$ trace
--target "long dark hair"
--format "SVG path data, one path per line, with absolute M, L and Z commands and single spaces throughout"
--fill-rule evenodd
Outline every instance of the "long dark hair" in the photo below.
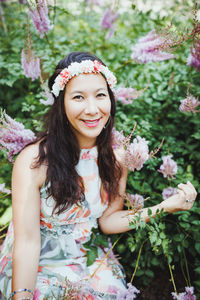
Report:
M 58 97 L 53 96 L 55 101 L 45 118 L 45 131 L 37 137 L 37 141 L 39 141 L 39 153 L 35 167 L 39 166 L 43 163 L 47 164 L 47 174 L 45 183 L 48 187 L 48 194 L 53 197 L 56 203 L 54 209 L 59 214 L 78 201 L 84 198 L 84 189 L 82 183 L 82 179 L 78 174 L 75 168 L 79 160 L 80 148 L 77 139 L 70 126 L 64 108 L 64 99 L 65 89 L 59 93 Z M 115 100 L 113 92 L 107 84 L 109 94 L 111 102 L 111 107 L 110 120 L 97 138 L 96 143 L 98 151 L 98 163 L 99 173 L 104 189 L 109 193 L 109 199 L 118 195 L 118 186 L 121 175 L 121 169 L 115 158 L 112 147 L 112 129 L 114 124 L 115 108 Z M 73 62 L 80 62 L 86 60 L 97 60 L 104 65 L 104 64 L 98 57 L 86 52 L 72 52 L 59 62 L 55 69 L 55 71 L 49 80 L 49 89 L 52 90 L 52 86 L 56 77 L 63 69 L 68 67 Z

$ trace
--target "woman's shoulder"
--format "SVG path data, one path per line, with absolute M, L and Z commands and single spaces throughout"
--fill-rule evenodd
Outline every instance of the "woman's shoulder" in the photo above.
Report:
M 13 167 L 14 172 L 20 176 L 21 176 L 23 172 L 23 175 L 33 177 L 39 186 L 42 186 L 46 178 L 46 174 L 47 166 L 43 165 L 37 165 L 37 161 L 39 156 L 39 142 L 37 142 L 37 143 L 29 145 L 22 150 L 17 157 L 14 164 L 14 169 Z
M 39 143 L 35 143 L 27 146 L 19 153 L 15 161 L 15 164 L 24 162 L 27 163 L 34 163 L 37 158 L 39 154 Z

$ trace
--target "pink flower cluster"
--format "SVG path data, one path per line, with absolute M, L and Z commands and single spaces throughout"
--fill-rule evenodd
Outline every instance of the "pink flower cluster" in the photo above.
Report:
M 136 89 L 130 87 L 126 88 L 119 87 L 115 92 L 115 96 L 116 100 L 120 101 L 124 104 L 131 104 L 133 100 L 137 99 L 141 94 L 143 91 L 144 90 L 139 91 Z
M 139 136 L 137 136 L 133 141 L 133 142 L 127 145 L 127 147 L 125 155 L 125 162 L 127 166 L 130 171 L 134 171 L 135 169 L 139 171 L 143 166 L 143 165 L 149 158 L 149 152 L 148 145 L 148 141 L 147 141 Z
M 120 131 L 118 131 L 114 128 L 113 127 L 112 134 L 112 145 L 113 149 L 115 149 L 119 148 L 123 145 L 125 140 L 125 135 L 124 137 L 123 131 L 118 132 Z
M 136 45 L 132 47 L 133 52 L 130 57 L 134 60 L 138 61 L 139 63 L 143 63 L 161 61 L 167 60 L 175 57 L 174 56 L 174 55 L 170 53 L 164 52 L 162 50 L 165 46 L 166 42 L 164 38 L 156 34 L 155 30 L 152 30 L 148 35 L 139 39 L 137 44 Z
M 195 113 L 199 111 L 200 110 L 196 110 L 196 109 L 200 104 L 200 100 L 199 102 L 197 97 L 196 99 L 193 95 L 188 95 L 186 99 L 180 100 L 181 104 L 180 103 L 179 110 L 182 112 L 190 112 Z
M 1 183 L 3 184 L 0 184 L 0 193 L 2 193 L 11 194 L 11 190 L 10 190 L 6 188 L 5 187 L 5 183 Z
M 47 85 L 43 86 L 43 92 L 42 90 L 41 95 L 47 100 L 42 99 L 42 98 L 38 101 L 41 101 L 39 102 L 45 105 L 52 105 L 54 102 L 54 98 L 52 94 L 49 90 L 47 86 L 45 86 Z
M 162 195 L 162 196 L 164 200 L 176 194 L 177 194 L 177 189 L 172 187 L 168 187 L 164 189 L 163 188 Z
M 37 7 L 33 8 L 29 5 L 29 7 L 30 15 L 34 23 L 36 29 L 40 34 L 41 39 L 44 35 L 44 33 L 46 33 L 54 27 L 50 24 L 50 21 L 48 17 L 48 7 L 45 1 L 39 0 L 37 0 Z
M 22 67 L 24 71 L 24 75 L 28 78 L 31 78 L 32 80 L 32 81 L 36 79 L 40 76 L 40 59 L 36 57 L 34 57 L 34 53 L 32 52 L 30 48 L 27 51 L 27 53 L 25 53 L 24 49 L 22 49 L 21 58 Z
M 134 139 L 132 143 L 130 143 L 130 140 L 131 136 L 125 137 L 123 133 L 123 131 L 119 132 L 114 128 L 112 132 L 112 136 L 113 140 L 112 145 L 113 149 L 118 149 L 116 148 L 124 147 L 125 149 L 125 161 L 126 165 L 130 171 L 139 170 L 143 167 L 143 165 L 149 158 L 150 157 L 149 152 L 148 143 L 145 139 L 138 136 Z
M 16 121 L 9 116 L 5 113 L 2 113 L 2 115 L 0 119 L 0 142 L 1 146 L 0 149 L 3 150 L 7 150 L 8 152 L 8 160 L 13 163 L 13 156 L 22 150 L 26 145 L 35 140 L 35 135 L 31 130 L 27 129 L 25 129 L 23 124 L 19 122 Z
M 187 65 L 191 66 L 196 68 L 197 72 L 200 68 L 200 42 L 197 42 L 194 48 L 192 49 L 190 54 L 187 59 Z
M 111 9 L 112 8 L 108 8 L 105 12 L 102 19 L 101 24 L 102 29 L 109 29 L 109 30 L 105 38 L 107 39 L 111 38 L 114 32 L 115 28 L 114 23 L 118 16 L 118 13 L 113 12 Z
M 173 292 L 172 293 L 173 299 L 178 300 L 195 300 L 197 299 L 195 295 L 194 294 L 194 287 L 185 287 L 185 292 L 177 294 Z
M 162 157 L 163 163 L 160 167 L 161 168 L 157 171 L 161 173 L 162 173 L 164 177 L 171 177 L 172 179 L 176 178 L 173 176 L 177 174 L 178 166 L 177 168 L 177 163 L 170 157 L 172 157 L 171 153 L 170 155 L 164 156 Z
M 134 300 L 140 292 L 139 290 L 130 283 L 127 284 L 128 288 L 128 289 L 124 291 L 118 292 L 116 300 Z
M 131 209 L 137 210 L 143 208 L 144 206 L 144 197 L 142 195 L 136 194 L 128 194 L 127 192 L 126 197 L 126 199 L 128 203 L 129 206 L 130 204 Z

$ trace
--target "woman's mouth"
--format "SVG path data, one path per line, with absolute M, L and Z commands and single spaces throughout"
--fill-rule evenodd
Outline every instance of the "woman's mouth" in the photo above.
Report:
M 98 126 L 98 125 L 100 121 L 100 117 L 99 119 L 91 120 L 82 120 L 87 127 L 94 127 Z

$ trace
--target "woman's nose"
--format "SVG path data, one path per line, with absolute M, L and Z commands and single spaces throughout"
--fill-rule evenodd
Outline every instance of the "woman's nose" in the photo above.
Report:
M 99 109 L 98 111 L 98 108 L 96 101 L 96 98 L 95 100 L 92 96 L 91 98 L 87 99 L 85 111 L 86 114 L 93 114 L 91 115 L 98 113 Z

